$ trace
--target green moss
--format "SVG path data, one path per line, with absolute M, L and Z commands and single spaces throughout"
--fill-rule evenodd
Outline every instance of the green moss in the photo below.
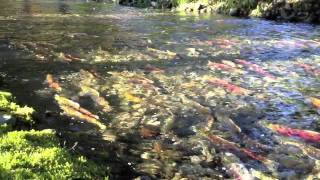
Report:
M 250 16 L 255 17 L 261 17 L 263 15 L 262 11 L 258 6 L 257 8 L 252 11 L 251 10 Z
M 14 102 L 12 101 L 14 101 L 13 97 L 11 93 L 7 92 L 0 91 L 0 111 L 5 111 L 3 112 L 9 113 L 22 118 L 25 121 L 31 124 L 33 124 L 32 115 L 34 111 L 34 109 L 26 106 L 20 106 Z
M 106 177 L 106 169 L 88 160 L 81 156 L 73 156 L 68 153 L 66 149 L 60 147 L 54 132 L 50 130 L 37 131 L 33 130 L 29 131 L 14 131 L 0 134 L 0 179 L 70 179 L 70 178 L 74 179 L 79 178 L 83 179 L 90 178 L 100 178 Z
M 53 130 L 46 130 L 38 131 L 34 130 L 26 131 L 12 131 L 12 127 L 5 123 L 0 125 L 0 179 L 107 179 L 107 168 L 103 165 L 98 165 L 93 162 L 81 156 L 70 154 L 65 148 L 60 147 L 58 139 Z M 31 118 L 34 111 L 32 108 L 19 106 L 15 103 L 11 93 L 0 91 L 0 110 L 8 114 L 19 117 L 26 122 L 34 123 Z
M 11 130 L 11 126 L 10 126 L 6 124 L 0 124 L 0 135 L 7 132 Z

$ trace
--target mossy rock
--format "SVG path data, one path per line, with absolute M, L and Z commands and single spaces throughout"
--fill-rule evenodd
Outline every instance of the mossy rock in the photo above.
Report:
M 34 113 L 34 109 L 26 106 L 21 106 L 15 103 L 12 94 L 8 92 L 0 91 L 0 111 L 2 111 L 13 115 L 21 118 L 26 122 L 30 124 L 33 124 L 34 122 L 32 119 L 32 114 Z

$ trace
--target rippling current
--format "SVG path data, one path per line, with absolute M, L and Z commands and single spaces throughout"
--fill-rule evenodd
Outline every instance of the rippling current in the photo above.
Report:
M 123 7 L 110 3 L 103 3 L 81 1 L 45 0 L 0 0 L 0 89 L 12 92 L 19 102 L 36 108 L 37 129 L 51 128 L 56 130 L 64 146 L 71 147 L 70 151 L 83 154 L 96 161 L 106 164 L 114 178 L 191 179 L 318 179 L 320 175 L 320 27 L 315 25 L 277 22 L 254 19 L 243 19 L 207 14 L 189 14 Z

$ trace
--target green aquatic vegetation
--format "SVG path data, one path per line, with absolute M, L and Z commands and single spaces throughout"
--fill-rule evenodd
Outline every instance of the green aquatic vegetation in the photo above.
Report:
M 35 122 L 32 120 L 32 115 L 34 111 L 34 109 L 26 106 L 23 106 L 23 107 L 13 102 L 14 99 L 11 93 L 7 92 L 0 91 L 0 110 L 3 111 L 7 112 L 22 118 L 25 122 L 32 124 Z
M 51 130 L 46 130 L 38 131 L 33 130 L 29 131 L 13 131 L 5 133 L 0 131 L 0 153 L 1 157 L 0 162 L 0 179 L 52 179 L 89 178 L 106 177 L 106 169 L 81 156 L 72 156 L 66 149 L 59 147 L 59 142 L 55 135 L 55 132 Z M 1 129 L 6 127 L 1 126 Z

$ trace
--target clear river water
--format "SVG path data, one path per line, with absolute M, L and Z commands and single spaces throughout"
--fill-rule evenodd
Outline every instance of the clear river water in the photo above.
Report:
M 37 112 L 35 116 L 37 122 L 35 129 L 55 129 L 61 140 L 61 144 L 74 153 L 82 154 L 109 167 L 111 175 L 116 179 L 127 179 L 139 177 L 145 179 L 314 179 L 320 178 L 320 26 L 310 24 L 277 22 L 257 19 L 234 18 L 211 14 L 190 14 L 119 6 L 113 3 L 70 0 L 0 0 L 0 89 L 12 92 L 18 102 L 35 108 Z

